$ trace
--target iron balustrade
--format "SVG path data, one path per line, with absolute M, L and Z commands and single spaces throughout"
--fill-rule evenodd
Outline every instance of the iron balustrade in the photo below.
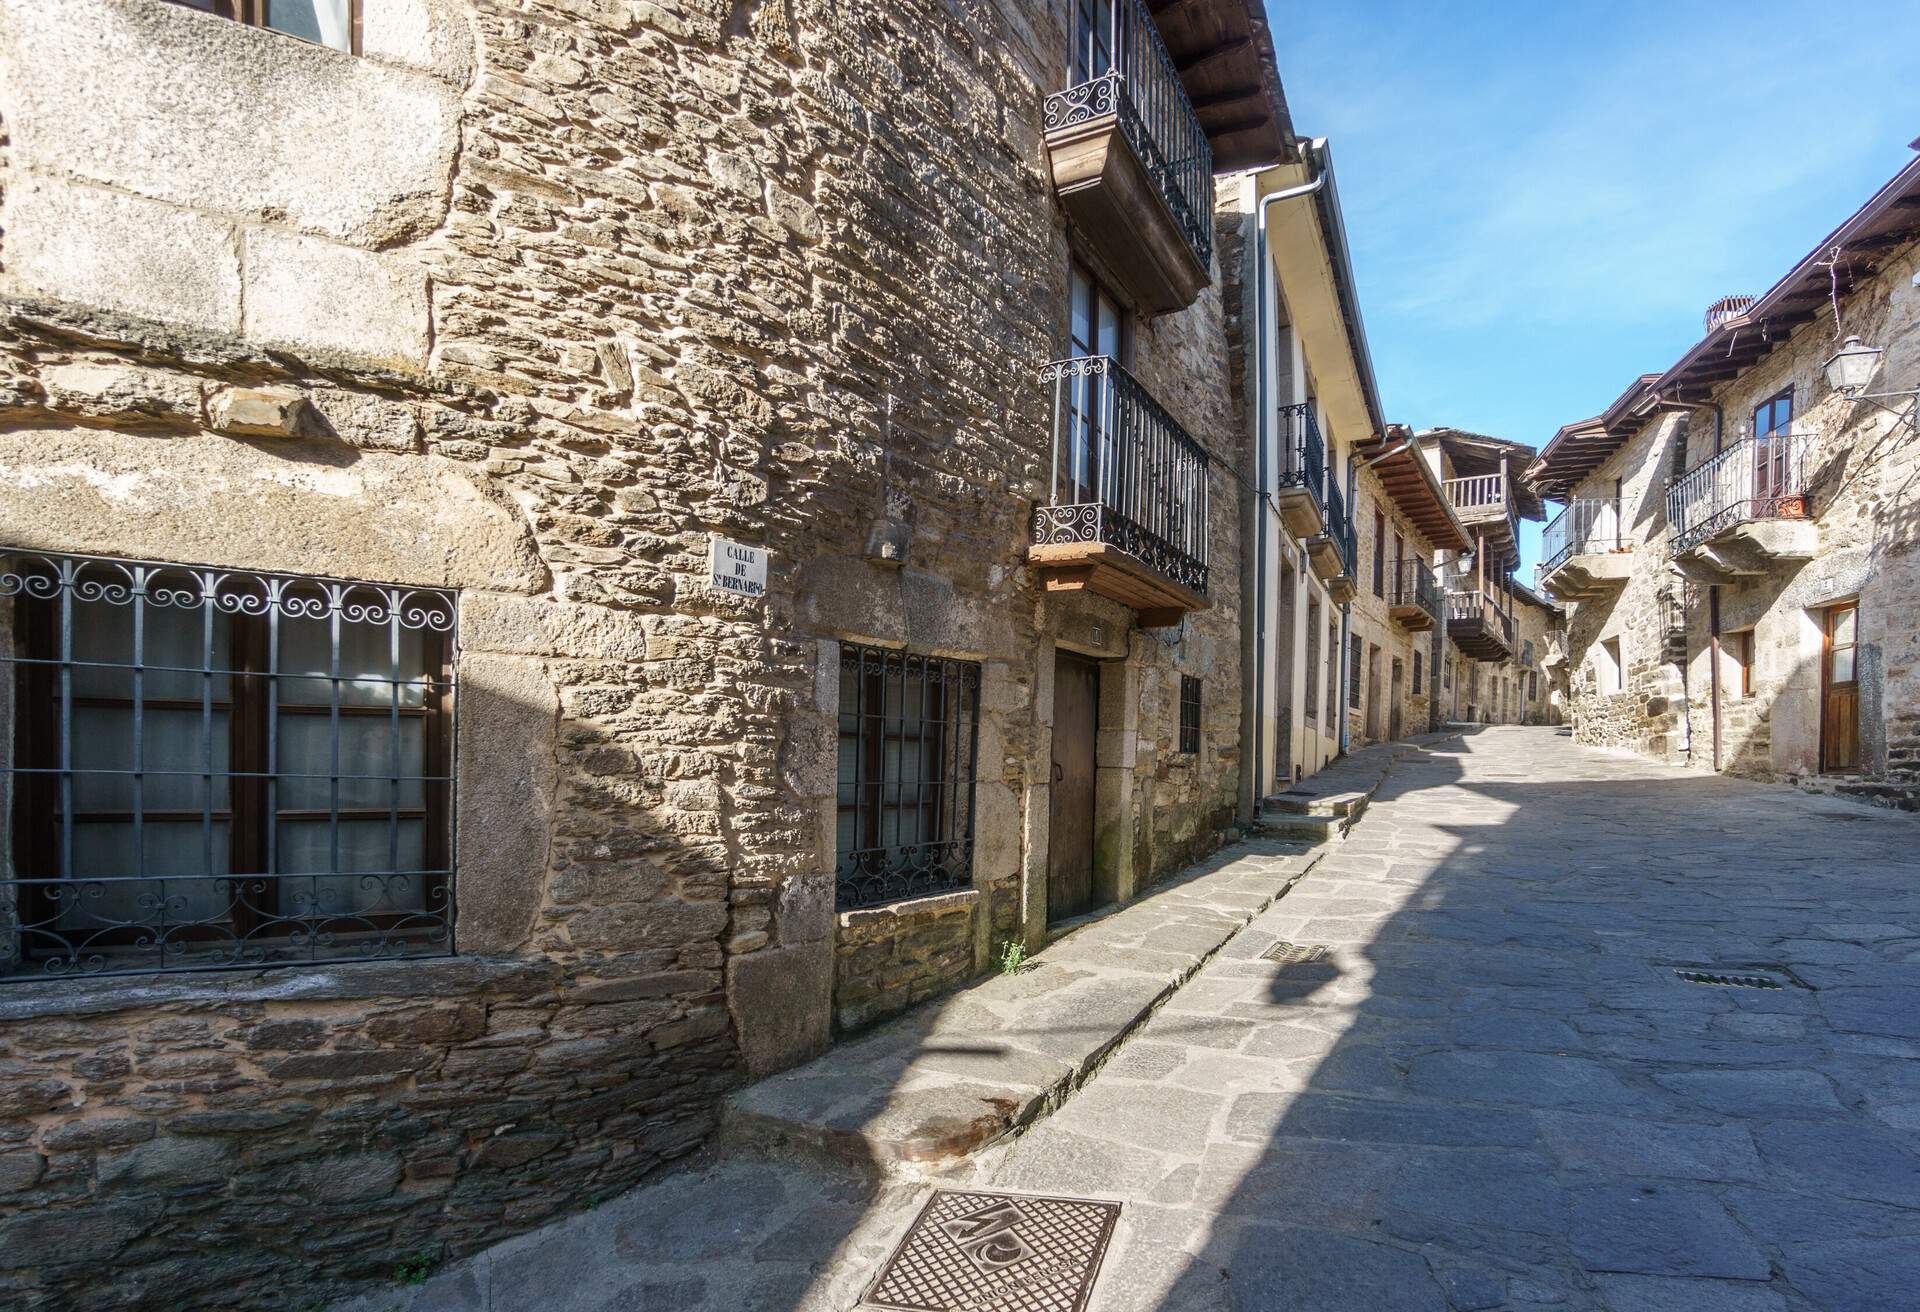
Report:
M 1602 554 L 1619 550 L 1625 545 L 1620 529 L 1620 519 L 1616 502 L 1603 499 L 1575 499 L 1545 527 L 1542 537 L 1542 558 L 1536 570 L 1536 577 L 1544 577 L 1574 555 Z
M 1446 593 L 1447 617 L 1449 621 L 1478 622 L 1488 629 L 1500 633 L 1508 648 L 1512 649 L 1514 638 L 1514 622 L 1511 616 L 1501 609 L 1492 593 L 1478 590 L 1450 591 Z
M 4 771 L 15 799 L 12 878 L 0 879 L 0 980 L 262 967 L 311 962 L 447 954 L 454 950 L 453 787 L 456 597 L 434 589 L 52 553 L 0 550 L 0 603 L 10 610 L 11 642 L 0 646 L 16 712 Z
M 1326 476 L 1324 444 L 1318 429 L 1313 406 L 1308 402 L 1280 407 L 1281 467 L 1276 477 L 1276 486 L 1281 488 L 1299 486 L 1311 492 L 1316 502 L 1324 507 Z
M 1335 478 L 1329 477 L 1326 481 L 1325 509 L 1327 518 L 1327 533 L 1338 547 L 1347 573 L 1352 574 L 1356 568 L 1357 548 L 1355 527 L 1348 516 L 1344 497 Z
M 1667 490 L 1666 513 L 1670 531 L 1670 552 L 1678 555 L 1737 523 L 1766 518 L 1800 518 L 1808 515 L 1807 477 L 1811 440 L 1807 435 L 1780 433 L 1744 438 L 1688 471 Z
M 1142 0 L 1105 0 L 1088 32 L 1076 33 L 1075 72 L 1087 79 L 1046 97 L 1042 122 L 1048 134 L 1111 115 L 1140 160 L 1201 266 L 1210 265 L 1212 250 L 1213 185 L 1211 147 L 1157 29 Z
M 1437 620 L 1441 618 L 1443 605 L 1440 594 L 1440 587 L 1430 567 L 1418 558 L 1402 559 L 1394 566 L 1390 589 L 1390 605 L 1394 607 L 1416 607 Z
M 1110 356 L 1092 356 L 1050 362 L 1041 372 L 1041 380 L 1053 388 L 1051 479 L 1048 504 L 1036 508 L 1032 536 L 1037 546 L 1096 541 L 1123 550 L 1178 585 L 1204 595 L 1208 586 L 1207 541 L 1209 459 L 1206 452 L 1138 382 Z

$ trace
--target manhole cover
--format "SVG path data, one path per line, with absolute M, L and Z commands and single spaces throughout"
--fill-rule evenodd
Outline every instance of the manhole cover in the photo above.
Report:
M 1769 975 L 1747 972 L 1727 972 L 1676 968 L 1674 972 L 1679 979 L 1687 983 L 1732 987 L 1775 990 L 1784 988 L 1785 984 L 1779 979 Z
M 1083 1312 L 1122 1207 L 1119 1203 L 1081 1199 L 936 1190 L 888 1260 L 863 1301 L 874 1306 L 923 1312 Z
M 1295 944 L 1281 940 L 1260 954 L 1265 959 L 1284 965 L 1293 965 L 1317 962 L 1326 957 L 1328 949 L 1322 945 Z

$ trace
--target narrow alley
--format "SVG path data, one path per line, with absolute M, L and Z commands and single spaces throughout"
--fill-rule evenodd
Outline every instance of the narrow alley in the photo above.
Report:
M 878 1178 L 722 1147 L 700 1164 L 448 1268 L 418 1287 L 374 1293 L 355 1311 L 628 1312 L 689 1309 L 840 1312 L 859 1303 L 933 1189 L 1118 1201 L 1121 1210 L 1089 1301 L 1090 1312 L 1562 1310 L 1792 1312 L 1909 1308 L 1920 1280 L 1920 987 L 1920 819 L 1783 787 L 1707 776 L 1579 746 L 1555 728 L 1491 726 L 1440 739 L 1401 760 L 1350 834 L 1222 948 L 1048 1117 L 944 1179 Z M 1067 938 L 1027 972 L 1044 981 Z

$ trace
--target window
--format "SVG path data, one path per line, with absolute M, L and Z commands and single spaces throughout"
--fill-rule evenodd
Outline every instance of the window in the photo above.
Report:
M 1721 645 L 1735 666 L 1728 679 L 1733 695 L 1742 698 L 1750 698 L 1753 694 L 1754 663 L 1755 657 L 1755 635 L 1753 629 L 1727 634 Z
M 1614 637 L 1602 641 L 1594 650 L 1596 685 L 1599 695 L 1613 695 L 1623 691 L 1623 667 L 1620 638 Z
M 1113 478 L 1115 436 L 1107 431 L 1112 422 L 1115 379 L 1105 371 L 1078 375 L 1069 383 L 1064 398 L 1067 409 L 1066 441 L 1060 444 L 1056 474 L 1059 502 L 1064 505 L 1093 505 L 1102 501 L 1102 475 Z M 1070 267 L 1069 337 L 1066 358 L 1108 357 L 1120 363 L 1125 345 L 1125 312 L 1113 294 L 1084 266 L 1076 261 Z
M 1443 688 L 1450 691 L 1453 686 L 1453 662 L 1449 660 L 1443 660 L 1442 668 L 1443 682 Z
M 1309 721 L 1316 720 L 1319 708 L 1320 639 L 1320 609 L 1317 597 L 1309 594 L 1307 620 L 1305 682 L 1305 718 Z
M 979 664 L 843 643 L 841 648 L 838 758 L 836 903 L 843 910 L 949 891 L 970 885 L 973 836 L 973 789 L 980 677 Z
M 1422 694 L 1422 653 L 1415 651 L 1412 655 L 1412 667 L 1411 694 L 1417 696 Z
M 1113 5 L 1099 0 L 1075 0 L 1073 7 L 1073 30 L 1069 53 L 1070 85 L 1082 85 L 1108 72 L 1113 64 Z
M 1187 754 L 1196 754 L 1200 751 L 1201 727 L 1202 684 L 1200 679 L 1193 676 L 1183 675 L 1181 679 L 1179 707 L 1179 752 Z
M 1339 645 L 1337 635 L 1337 625 L 1330 622 L 1328 628 L 1326 651 L 1327 662 L 1326 679 L 1326 713 L 1323 730 L 1329 734 L 1334 734 L 1338 702 L 1338 673 Z
M 14 644 L 0 654 L 10 665 L 20 711 L 12 752 L 14 879 L 0 885 L 18 909 L 0 942 L 0 966 L 19 977 L 238 967 L 451 952 L 453 919 L 452 784 L 455 599 L 447 592 L 327 579 L 34 553 L 0 553 L 0 598 L 11 598 Z
M 1349 706 L 1354 709 L 1359 709 L 1362 705 L 1361 682 L 1361 671 L 1364 654 L 1364 642 L 1359 636 L 1353 636 L 1350 641 L 1350 662 L 1348 672 L 1349 690 Z
M 1529 701 L 1538 700 L 1538 671 L 1528 671 L 1528 692 L 1527 697 Z
M 1753 412 L 1753 432 L 1756 437 L 1765 437 L 1772 434 L 1788 432 L 1791 423 L 1793 407 L 1793 389 L 1789 387 L 1758 405 Z
M 1386 534 L 1384 513 L 1376 510 L 1374 517 L 1374 548 L 1372 566 L 1372 585 L 1376 597 L 1385 597 Z
M 346 52 L 357 51 L 359 44 L 360 0 L 168 0 L 174 4 L 280 32 Z

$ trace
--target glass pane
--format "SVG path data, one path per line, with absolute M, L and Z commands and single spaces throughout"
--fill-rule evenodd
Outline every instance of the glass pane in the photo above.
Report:
M 1855 676 L 1855 652 L 1852 647 L 1836 649 L 1832 655 L 1832 666 L 1831 679 L 1834 684 L 1853 683 Z
M 207 747 L 211 745 L 214 791 L 212 805 L 215 810 L 226 808 L 229 745 L 227 711 L 214 711 L 210 739 L 199 712 L 149 709 L 143 719 L 143 752 L 148 773 L 143 778 L 142 803 L 144 811 L 198 811 L 203 807 Z M 73 792 L 75 813 L 131 811 L 133 806 L 131 711 L 82 707 L 74 711 L 73 763 L 75 768 Z
M 286 705 L 329 705 L 332 698 L 330 621 L 325 618 L 283 617 L 280 622 L 279 700 Z M 395 669 L 390 626 L 341 623 L 339 663 L 341 705 L 388 705 L 392 703 Z M 399 702 L 404 708 L 424 705 L 426 691 L 421 682 L 430 676 L 425 666 L 425 635 L 417 630 L 401 630 L 397 678 L 404 680 L 399 686 Z
M 226 823 L 216 821 L 209 835 L 197 824 L 148 822 L 143 828 L 144 872 L 134 861 L 133 828 L 130 824 L 77 824 L 74 829 L 74 887 L 60 890 L 60 924 L 68 930 L 124 925 L 154 926 L 223 920 L 231 896 L 222 877 L 227 872 L 228 836 Z M 128 878 L 143 873 L 150 876 L 183 876 L 179 878 Z
M 351 49 L 350 0 L 266 0 L 264 26 L 344 51 Z
M 1080 357 L 1094 354 L 1093 291 L 1091 278 L 1076 264 L 1070 274 L 1070 357 Z
M 281 880 L 281 914 L 301 917 L 412 910 L 424 908 L 424 822 L 404 819 L 397 826 L 397 865 L 391 844 L 396 834 L 386 820 L 342 821 L 338 827 L 340 874 L 330 874 L 332 838 L 326 821 L 280 821 L 279 836 L 282 869 L 297 874 Z M 315 878 L 296 877 L 301 872 L 314 872 Z
M 1835 647 L 1852 646 L 1855 642 L 1857 611 L 1854 607 L 1835 612 L 1832 627 L 1832 642 Z
M 282 775 L 277 804 L 284 810 L 325 809 L 331 807 L 331 723 L 329 715 L 283 714 L 280 718 L 277 771 Z M 386 718 L 352 716 L 340 718 L 339 773 L 341 777 L 338 806 L 342 809 L 387 808 L 390 804 L 391 786 L 387 778 L 393 771 L 394 725 Z M 398 723 L 398 772 L 402 777 L 398 805 L 404 809 L 424 806 L 424 722 L 418 717 L 403 717 Z

